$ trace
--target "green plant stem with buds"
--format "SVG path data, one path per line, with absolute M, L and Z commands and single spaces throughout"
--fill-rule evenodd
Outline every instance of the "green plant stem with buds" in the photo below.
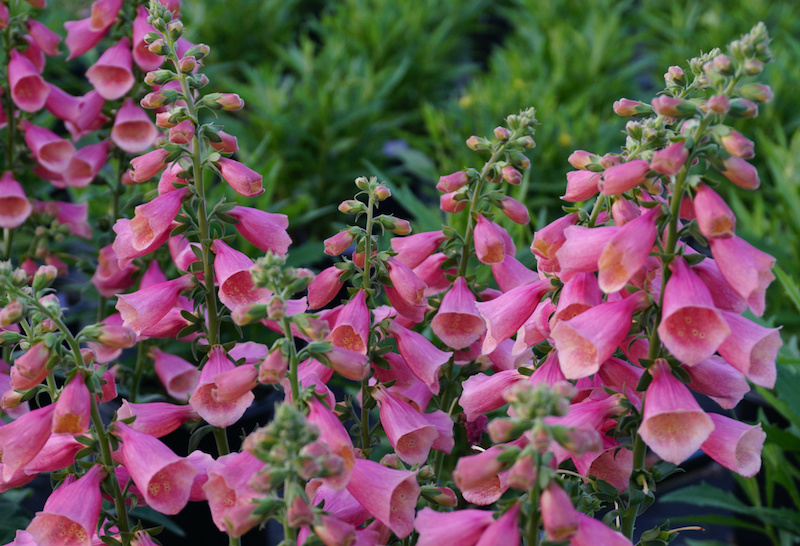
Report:
M 661 318 L 660 314 L 663 307 L 663 301 L 666 285 L 670 275 L 669 266 L 675 256 L 678 240 L 678 226 L 681 202 L 686 189 L 686 185 L 689 168 L 696 155 L 693 151 L 675 178 L 669 205 L 670 213 L 667 229 L 667 236 L 664 249 L 664 259 L 662 265 L 662 274 L 658 310 L 654 324 L 650 331 L 648 342 L 648 358 L 651 362 L 658 356 L 661 346 L 657 328 Z M 621 532 L 632 541 L 637 516 L 639 511 L 640 503 L 630 503 L 626 509 L 621 519 Z M 646 444 L 637 431 L 634 436 L 633 445 L 633 473 L 645 471 Z M 710 122 L 712 114 L 707 114 L 700 122 L 694 134 L 694 139 L 697 144 L 703 136 Z M 642 487 L 639 483 L 632 481 L 631 487 Z M 642 407 L 644 407 L 644 392 L 642 398 Z
M 373 208 L 375 205 L 375 200 L 372 187 L 370 188 L 367 205 L 365 230 L 366 232 L 365 239 L 364 262 L 362 286 L 365 291 L 369 291 L 371 287 L 371 277 L 370 273 L 372 246 L 373 218 Z M 361 449 L 368 454 L 370 447 L 370 440 L 369 411 L 366 404 L 366 400 L 368 400 L 369 376 L 361 380 L 361 408 L 360 433 Z M 367 357 L 371 359 L 371 343 L 369 344 Z
M 283 317 L 280 322 L 284 335 L 287 341 L 286 346 L 289 352 L 288 356 L 289 362 L 289 377 L 291 387 L 293 406 L 300 409 L 300 386 L 298 374 L 298 366 L 299 366 L 296 348 L 291 328 L 291 320 L 287 317 Z
M 109 438 L 104 426 L 98 407 L 95 396 L 90 396 L 91 408 L 91 417 L 100 449 L 101 461 L 110 477 L 106 482 L 111 484 L 111 493 L 113 497 L 117 515 L 117 526 L 123 538 L 123 546 L 129 546 L 131 540 L 125 537 L 130 532 L 130 528 L 124 494 L 114 472 L 115 465 L 111 455 L 111 448 Z M 82 369 L 88 369 L 82 355 L 79 343 L 58 315 L 55 315 L 35 298 L 16 290 L 15 294 L 18 298 L 26 299 L 28 304 L 33 306 L 51 320 L 62 333 L 72 353 L 77 366 Z

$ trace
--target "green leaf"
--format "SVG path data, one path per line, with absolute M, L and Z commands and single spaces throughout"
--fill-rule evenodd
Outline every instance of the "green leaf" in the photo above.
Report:
M 784 272 L 779 266 L 776 266 L 772 269 L 789 299 L 798 311 L 800 313 L 800 287 L 795 280 Z

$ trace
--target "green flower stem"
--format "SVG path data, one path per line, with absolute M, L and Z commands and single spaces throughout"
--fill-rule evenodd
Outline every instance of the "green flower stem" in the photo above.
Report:
M 294 544 L 297 542 L 296 530 L 288 523 L 288 513 L 289 507 L 286 500 L 286 496 L 292 482 L 293 475 L 291 473 L 285 478 L 284 485 L 284 507 L 285 511 L 282 519 L 284 535 L 284 542 Z
M 597 198 L 594 204 L 590 217 L 588 221 L 588 227 L 594 227 L 598 218 L 599 214 L 604 207 L 603 206 L 606 199 L 604 194 L 600 194 Z
M 298 374 L 298 361 L 296 349 L 294 342 L 294 337 L 291 328 L 291 320 L 287 317 L 283 317 L 280 321 L 284 336 L 287 341 L 286 346 L 289 352 L 289 376 L 291 388 L 293 405 L 299 409 L 300 407 L 299 401 L 300 389 Z
M 539 475 L 541 471 L 541 452 L 537 451 L 535 454 L 536 470 L 537 479 L 534 480 L 534 484 L 528 499 L 534 507 L 529 517 L 526 538 L 527 546 L 538 546 L 540 535 L 539 528 L 541 516 L 539 505 L 539 499 L 541 495 Z
M 373 216 L 373 209 L 375 205 L 374 195 L 372 189 L 370 189 L 368 198 L 367 211 L 367 217 L 365 227 L 366 234 L 365 240 L 364 266 L 363 271 L 362 286 L 365 291 L 371 289 L 371 276 L 370 272 L 372 248 Z M 369 376 L 361 380 L 361 402 L 360 435 L 361 448 L 365 453 L 369 453 L 370 441 L 369 410 L 365 403 L 368 398 Z M 367 355 L 371 360 L 371 342 Z
M 219 455 L 222 456 L 230 454 L 230 450 L 227 437 L 226 430 L 225 428 L 213 427 L 213 432 Z
M 133 380 L 130 391 L 130 403 L 136 403 L 138 395 L 139 386 L 144 367 L 144 363 L 146 354 L 146 343 L 143 341 L 139 341 L 137 348 L 137 358 L 134 371 Z

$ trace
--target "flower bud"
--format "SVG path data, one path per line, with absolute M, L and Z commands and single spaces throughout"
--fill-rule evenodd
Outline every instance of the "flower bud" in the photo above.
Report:
M 204 96 L 201 101 L 204 105 L 214 110 L 234 111 L 242 109 L 244 106 L 244 102 L 238 94 L 232 93 L 212 93 Z
M 523 136 L 523 137 L 516 138 L 514 142 L 520 146 L 525 149 L 533 149 L 536 145 L 534 139 L 530 136 Z
M 195 133 L 195 128 L 193 122 L 187 119 L 170 128 L 169 135 L 169 141 L 175 144 L 184 145 L 190 143 Z
M 729 57 L 721 54 L 714 57 L 713 62 L 714 69 L 718 72 L 723 75 L 728 76 L 733 74 L 733 70 L 732 63 Z
M 182 22 L 179 20 L 174 20 L 169 23 L 167 27 L 167 31 L 172 41 L 177 41 L 182 35 L 184 30 Z
M 495 444 L 508 442 L 512 439 L 515 426 L 509 419 L 497 418 L 488 423 L 487 430 L 491 440 Z
M 469 177 L 465 171 L 460 171 L 440 177 L 436 187 L 439 191 L 447 193 L 456 191 L 465 185 L 469 182 Z
M 491 144 L 487 139 L 473 135 L 467 139 L 466 143 L 469 148 L 476 151 L 487 151 L 491 149 Z
M 510 165 L 505 165 L 501 170 L 502 176 L 505 181 L 513 185 L 519 185 L 522 180 L 522 174 L 517 169 Z
M 510 219 L 514 222 L 521 225 L 527 225 L 530 221 L 530 216 L 527 207 L 523 204 L 509 196 L 504 196 L 499 203 L 502 212 Z
M 29 281 L 29 275 L 23 268 L 19 268 L 14 270 L 11 276 L 11 280 L 14 285 L 20 287 L 26 285 Z
M 277 384 L 284 378 L 287 372 L 289 364 L 288 359 L 280 347 L 272 349 L 268 355 L 259 366 L 258 382 L 264 384 Z
M 446 193 L 440 196 L 440 206 L 441 210 L 451 213 L 457 213 L 463 210 L 467 206 L 466 196 L 459 192 L 449 192 L 451 193 Z
M 753 118 L 758 116 L 758 105 L 751 101 L 743 98 L 738 98 L 730 101 L 730 108 L 729 115 L 734 118 Z
M 754 76 L 759 74 L 763 71 L 764 63 L 757 59 L 752 58 L 745 61 L 743 67 L 745 74 L 749 76 Z
M 745 99 L 760 103 L 768 103 L 772 101 L 774 97 L 771 87 L 767 85 L 754 83 L 752 83 L 741 86 L 738 90 Z
M 195 57 L 189 56 L 185 56 L 179 61 L 178 66 L 179 70 L 183 73 L 190 73 L 194 70 L 197 65 L 197 61 Z
M 141 99 L 140 104 L 142 108 L 149 109 L 154 109 L 159 108 L 165 105 L 167 98 L 165 94 L 160 91 L 156 91 L 147 94 Z
M 324 240 L 324 252 L 331 256 L 336 256 L 341 254 L 353 243 L 355 236 L 348 230 L 343 230 L 335 235 Z
M 576 150 L 569 156 L 568 161 L 571 165 L 577 169 L 583 170 L 587 170 L 588 167 L 594 164 L 599 164 L 599 157 L 595 154 L 582 150 Z
M 380 464 L 384 466 L 398 470 L 405 470 L 405 467 L 398 457 L 395 453 L 391 453 L 384 455 L 380 461 Z
M 380 185 L 375 188 L 373 194 L 374 198 L 378 201 L 383 201 L 391 197 L 391 191 L 386 186 Z
M 175 79 L 175 75 L 172 71 L 164 69 L 159 69 L 147 73 L 144 80 L 147 84 L 152 86 L 165 84 Z
M 515 167 L 525 170 L 530 168 L 530 160 L 524 154 L 517 150 L 507 150 L 511 164 Z
M 172 114 L 169 112 L 161 112 L 156 114 L 156 122 L 155 124 L 159 127 L 168 129 L 178 124 L 172 121 Z
M 366 206 L 361 201 L 355 200 L 347 200 L 339 204 L 338 210 L 345 214 L 357 214 L 366 211 Z
M 363 191 L 369 191 L 369 182 L 367 178 L 362 176 L 363 177 L 357 177 L 354 182 L 358 189 L 362 190 Z
M 737 131 L 724 126 L 719 126 L 714 128 L 714 132 L 719 142 L 724 148 L 730 154 L 743 159 L 749 159 L 754 157 L 754 143 Z
M 728 98 L 724 95 L 716 95 L 707 100 L 707 109 L 715 113 L 724 115 L 727 114 L 730 109 L 730 102 Z
M 52 265 L 44 265 L 39 267 L 34 275 L 32 286 L 35 291 L 40 290 L 49 286 L 58 274 L 57 268 Z
M 163 38 L 159 38 L 151 42 L 148 46 L 149 51 L 158 55 L 165 55 L 169 53 L 169 49 L 166 42 Z
M 509 139 L 512 133 L 506 128 L 501 126 L 499 126 L 494 129 L 494 134 L 497 139 L 501 141 L 505 141 Z
M 198 44 L 193 46 L 185 52 L 184 57 L 195 57 L 198 61 L 203 59 L 205 57 L 210 53 L 210 47 L 205 44 Z
M 662 95 L 654 98 L 651 102 L 653 110 L 658 114 L 664 116 L 678 118 L 691 118 L 699 112 L 698 107 L 692 102 L 664 95 Z
M 24 307 L 19 301 L 13 300 L 5 307 L 0 312 L 0 327 L 4 328 L 20 320 L 23 315 Z
M 448 507 L 454 507 L 458 505 L 458 500 L 453 490 L 448 487 L 432 486 L 426 486 L 422 488 L 421 494 L 430 500 L 441 506 Z
M 236 306 L 231 315 L 234 323 L 241 326 L 253 323 L 261 320 L 267 318 L 267 305 L 263 303 L 245 303 Z
M 614 102 L 613 109 L 616 114 L 626 117 L 645 117 L 652 114 L 653 109 L 648 105 L 640 101 L 639 101 L 624 98 Z
M 286 304 L 281 298 L 277 296 L 273 296 L 270 300 L 267 307 L 267 319 L 274 321 L 278 321 L 286 316 L 287 310 Z
M 664 76 L 667 87 L 676 86 L 682 86 L 686 83 L 686 79 L 684 70 L 679 66 L 670 66 L 667 72 Z
M 21 340 L 23 339 L 23 336 L 18 333 L 8 330 L 4 330 L 0 332 L 0 346 L 8 346 L 17 344 Z
M 86 348 L 81 348 L 80 353 L 81 351 L 81 358 L 85 364 L 91 364 L 95 362 L 97 357 L 96 353 L 92 349 Z
M 136 334 L 132 329 L 127 327 L 104 324 L 98 327 L 96 331 L 92 337 L 93 337 L 105 345 L 115 348 L 129 348 L 135 345 L 136 341 Z
M 688 158 L 689 152 L 685 147 L 684 141 L 680 141 L 671 144 L 666 148 L 656 151 L 650 163 L 650 168 L 663 174 L 674 175 L 678 173 Z
M 381 215 L 375 219 L 380 225 L 397 235 L 407 235 L 411 233 L 412 229 L 410 223 L 406 220 L 389 215 Z

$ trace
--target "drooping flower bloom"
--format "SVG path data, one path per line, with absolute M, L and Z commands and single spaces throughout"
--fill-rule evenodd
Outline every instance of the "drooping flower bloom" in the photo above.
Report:
M 12 229 L 21 225 L 31 214 L 33 207 L 27 199 L 23 189 L 19 183 L 15 180 L 11 171 L 5 171 L 0 179 L 0 227 Z
M 438 369 L 447 362 L 453 354 L 438 349 L 428 340 L 423 336 L 398 324 L 395 319 L 389 322 L 389 333 L 394 336 L 400 353 L 409 368 L 434 394 L 438 394 L 439 390 Z
M 404 237 L 395 237 L 391 239 L 391 244 L 392 248 L 397 254 L 394 258 L 412 269 L 418 266 L 427 258 L 436 251 L 440 245 L 446 238 L 441 230 L 439 231 L 422 232 Z
M 492 546 L 502 544 L 514 545 L 520 543 L 519 518 L 521 506 L 521 502 L 516 502 L 501 516 L 484 530 L 476 546 Z
M 366 294 L 365 290 L 359 290 L 351 300 L 342 308 L 337 317 L 336 322 L 327 339 L 331 341 L 335 346 L 366 354 L 369 343 L 370 314 L 366 302 Z
M 314 280 L 308 285 L 308 305 L 309 309 L 320 309 L 329 303 L 339 292 L 344 285 L 340 279 L 345 270 L 332 266 L 325 269 L 315 276 Z
M 612 355 L 630 329 L 634 312 L 643 308 L 647 303 L 647 295 L 641 291 L 619 301 L 603 303 L 590 309 L 571 319 L 559 321 L 550 333 L 558 353 L 562 370 L 568 379 L 576 379 L 589 376 L 597 371 L 602 363 Z
M 696 392 L 706 395 L 716 402 L 724 409 L 733 409 L 751 389 L 743 373 L 718 356 L 713 356 L 693 366 L 682 366 L 691 379 L 690 388 Z
M 631 161 L 610 167 L 605 170 L 598 184 L 601 192 L 605 195 L 617 195 L 625 192 L 645 182 L 645 175 L 650 170 L 650 166 L 646 160 L 636 159 Z
M 771 271 L 775 263 L 775 258 L 764 252 L 757 249 L 738 237 L 734 236 L 726 239 L 710 239 L 710 247 L 716 264 L 724 277 L 735 291 L 746 300 L 750 308 L 756 316 L 762 316 L 765 308 L 765 292 L 770 283 L 775 278 Z
M 453 423 L 448 414 L 440 410 L 432 413 L 421 413 L 383 388 L 377 388 L 373 395 L 380 404 L 380 418 L 388 439 L 400 459 L 411 465 L 422 464 L 426 461 L 430 450 L 436 449 L 449 453 L 453 446 L 453 440 L 452 431 Z
M 598 260 L 598 267 L 599 287 L 606 293 L 616 292 L 622 289 L 639 269 L 643 266 L 648 257 L 656 238 L 656 222 L 660 213 L 660 207 L 654 207 L 644 214 L 635 219 L 628 222 L 613 235 L 603 249 Z
M 416 472 L 391 469 L 367 459 L 356 459 L 347 489 L 367 511 L 401 538 L 408 536 L 413 530 L 416 504 L 421 490 L 416 479 Z
M 462 408 L 468 421 L 474 421 L 478 416 L 499 408 L 506 404 L 503 394 L 507 388 L 519 382 L 527 380 L 525 376 L 515 369 L 497 372 L 492 375 L 478 374 L 471 376 L 462 383 L 463 391 L 458 403 Z
M 593 273 L 579 273 L 574 276 L 564 283 L 555 312 L 550 321 L 551 327 L 561 320 L 568 320 L 593 307 L 602 303 L 602 295 L 597 278 Z
M 32 62 L 16 49 L 11 49 L 8 67 L 8 75 L 11 97 L 17 107 L 26 112 L 36 112 L 42 109 L 46 102 L 50 89 Z
M 63 174 L 63 181 L 66 186 L 80 188 L 88 186 L 94 179 L 108 160 L 109 146 L 108 140 L 104 140 L 98 143 L 86 146 L 76 151 L 70 158 L 66 169 Z
M 712 413 L 708 415 L 716 426 L 706 441 L 702 444 L 701 449 L 714 460 L 723 466 L 747 478 L 755 476 L 761 468 L 761 452 L 767 435 L 761 428 L 761 424 L 751 425 L 718 414 Z
M 548 539 L 554 541 L 562 541 L 567 540 L 577 533 L 579 524 L 579 513 L 575 508 L 565 490 L 555 481 L 551 481 L 541 494 L 539 501 L 543 525 Z
M 662 321 L 658 328 L 659 335 L 666 348 L 681 361 L 689 365 L 693 365 L 713 355 L 731 331 L 719 311 L 714 307 L 711 295 L 707 287 L 697 275 L 693 273 L 684 259 L 679 256 L 674 258 L 670 266 L 672 273 L 667 283 L 663 297 Z
M 34 19 L 28 19 L 26 22 L 29 34 L 34 43 L 48 56 L 55 56 L 59 54 L 58 47 L 61 37 L 50 29 L 44 24 Z
M 580 202 L 591 198 L 599 192 L 599 188 L 598 184 L 603 174 L 585 170 L 569 171 L 566 176 L 567 180 L 566 192 L 561 198 L 566 201 L 571 202 Z
M 220 171 L 222 178 L 238 193 L 247 197 L 253 197 L 259 195 L 265 191 L 262 186 L 262 176 L 243 164 L 234 160 L 222 157 L 216 164 Z
M 56 408 L 53 416 L 52 433 L 82 434 L 88 431 L 91 421 L 91 395 L 81 374 L 77 374 L 64 388 L 60 394 L 55 404 Z
M 564 231 L 565 240 L 556 253 L 556 257 L 561 273 L 560 278 L 564 281 L 568 280 L 575 272 L 590 272 L 599 270 L 599 260 L 609 242 L 622 228 L 615 226 L 604 226 L 592 228 L 581 226 L 568 226 Z
M 25 467 L 42 449 L 51 435 L 52 418 L 55 408 L 53 403 L 42 408 L 33 410 L 19 417 L 10 423 L 0 427 L 0 461 L 2 465 L 1 480 L 10 480 L 15 473 Z
M 460 458 L 453 473 L 453 478 L 457 487 L 461 490 L 464 499 L 473 504 L 484 506 L 491 504 L 500 498 L 508 488 L 507 477 L 508 470 L 503 470 L 506 465 L 498 460 L 498 456 L 504 451 L 502 447 L 507 446 L 525 447 L 527 440 L 524 436 L 509 443 L 495 445 L 484 451 L 475 455 L 465 456 Z
M 157 438 L 163 437 L 172 432 L 188 421 L 198 420 L 200 417 L 191 405 L 178 405 L 162 402 L 140 403 L 133 403 L 123 400 L 122 406 L 117 412 L 117 419 L 125 419 L 131 417 L 136 418 L 129 426 L 133 429 Z
M 219 345 L 215 345 L 210 350 L 208 360 L 202 370 L 196 387 L 189 401 L 197 413 L 210 424 L 223 428 L 231 425 L 238 421 L 254 400 L 253 392 L 248 391 L 238 398 L 230 401 L 220 402 L 213 396 L 212 392 L 216 387 L 216 378 L 219 374 L 235 369 L 235 365 L 228 359 L 225 350 Z
M 495 521 L 490 510 L 466 509 L 449 512 L 437 512 L 427 506 L 418 513 L 415 522 L 415 527 L 419 535 L 418 546 L 441 546 L 445 544 L 457 544 L 461 546 L 474 546 L 478 541 L 484 529 Z
M 688 158 L 689 153 L 685 146 L 685 141 L 680 141 L 671 144 L 666 148 L 656 151 L 651 161 L 650 166 L 652 169 L 662 174 L 673 175 L 677 174 Z
M 145 111 L 130 98 L 126 98 L 122 106 L 117 113 L 111 133 L 111 139 L 121 149 L 131 154 L 137 154 L 145 151 L 151 146 L 158 135 L 158 131 Z
M 578 216 L 576 212 L 557 219 L 535 233 L 531 247 L 531 251 L 537 257 L 538 270 L 542 272 L 553 272 L 561 270 L 556 256 L 557 252 L 566 241 L 565 231 L 567 227 L 573 225 L 578 221 Z
M 208 468 L 208 481 L 203 487 L 209 502 L 213 520 L 218 529 L 234 537 L 240 536 L 256 525 L 260 519 L 260 515 L 254 514 L 257 505 L 254 501 L 260 494 L 253 489 L 249 484 L 254 474 L 263 468 L 264 463 L 249 452 L 245 451 L 222 456 Z
M 133 60 L 142 71 L 147 72 L 154 70 L 160 67 L 164 61 L 164 57 L 150 51 L 145 40 L 146 35 L 150 32 L 156 32 L 153 28 L 147 21 L 149 15 L 145 6 L 140 6 L 133 24 L 132 31 L 133 48 L 132 53 Z
M 490 264 L 502 262 L 505 256 L 505 246 L 504 239 L 497 229 L 496 225 L 488 220 L 481 214 L 477 214 L 476 219 L 476 223 L 473 233 L 474 246 L 476 255 L 481 262 L 485 264 Z
M 669 365 L 666 361 L 659 359 L 647 371 L 653 375 L 652 382 L 647 389 L 644 407 L 643 420 L 638 432 L 650 448 L 660 457 L 666 461 L 676 464 L 682 463 L 704 443 L 714 429 L 714 422 L 700 407 L 686 386 L 679 380 L 673 376 Z
M 121 447 L 124 464 L 137 487 L 143 495 L 147 504 L 155 510 L 164 514 L 176 514 L 182 510 L 188 501 L 193 481 L 198 472 L 190 462 L 178 456 L 159 440 L 147 434 L 137 431 L 117 420 L 110 431 L 122 441 Z
M 539 275 L 527 267 L 510 255 L 506 255 L 504 260 L 491 266 L 493 276 L 502 292 L 506 292 L 521 285 L 528 284 L 539 280 Z
M 432 331 L 448 346 L 454 349 L 462 349 L 477 341 L 486 329 L 484 322 L 480 315 L 476 306 L 476 298 L 469 288 L 465 279 L 459 276 L 455 280 L 451 289 L 444 297 L 438 311 L 431 324 Z
M 706 239 L 720 239 L 734 237 L 736 218 L 733 212 L 720 195 L 703 183 L 697 187 L 693 203 L 699 229 Z
M 108 49 L 102 54 L 94 65 L 87 70 L 86 77 L 105 100 L 116 100 L 126 94 L 131 88 L 135 81 L 132 72 L 131 46 L 129 38 L 123 37 L 118 43 Z
M 606 546 L 632 546 L 632 542 L 626 538 L 623 534 L 610 528 L 601 521 L 578 512 L 579 524 L 578 531 L 570 540 L 570 546 L 596 546 L 599 544 Z
M 21 121 L 19 126 L 25 133 L 25 141 L 32 154 L 38 163 L 44 168 L 57 173 L 63 171 L 67 166 L 71 157 L 75 151 L 74 145 L 68 140 L 59 137 L 51 131 L 33 124 L 26 121 Z
M 133 169 L 132 173 L 132 177 L 135 182 L 145 182 L 160 172 L 167 166 L 166 159 L 169 154 L 168 150 L 160 148 L 137 157 L 131 160 L 131 164 Z
M 488 302 L 480 302 L 476 304 L 478 311 L 485 321 L 487 326 L 487 331 L 482 347 L 483 355 L 493 352 L 502 341 L 511 337 L 525 322 L 532 315 L 539 303 L 543 295 L 553 288 L 550 279 L 543 279 L 532 283 L 515 288 Z
M 187 400 L 194 389 L 199 379 L 200 371 L 193 365 L 180 357 L 166 353 L 156 347 L 151 347 L 149 353 L 154 362 L 154 368 L 157 375 L 169 394 L 173 397 L 180 400 Z
M 135 214 L 129 225 L 132 235 L 131 243 L 134 249 L 138 251 L 148 248 L 156 241 L 160 239 L 171 230 L 172 223 L 189 191 L 188 186 L 160 196 L 135 208 Z
M 196 284 L 193 275 L 187 274 L 172 280 L 156 284 L 129 294 L 118 294 L 118 300 L 116 307 L 122 316 L 124 325 L 130 327 L 138 334 L 147 329 L 156 325 L 175 305 L 181 292 L 191 288 Z
M 427 300 L 424 294 L 426 286 L 414 273 L 409 267 L 393 258 L 387 260 L 388 272 L 392 285 L 383 287 L 388 299 L 399 314 L 414 322 L 422 322 L 427 308 Z
M 271 213 L 248 207 L 238 206 L 226 213 L 239 221 L 235 227 L 245 239 L 264 252 L 271 251 L 282 256 L 285 255 L 292 241 L 286 231 L 288 224 L 288 218 L 283 214 Z
M 100 515 L 102 500 L 100 484 L 105 475 L 102 465 L 95 465 L 79 479 L 68 483 L 66 482 L 52 493 L 46 502 L 42 511 L 37 513 L 27 529 L 37 544 L 68 544 L 72 546 L 89 546 Z
M 70 60 L 84 54 L 98 44 L 107 33 L 110 26 L 96 31 L 91 29 L 92 21 L 91 17 L 83 20 L 65 22 L 64 26 L 67 32 L 65 42 L 70 53 L 66 60 Z
M 23 391 L 30 389 L 40 384 L 47 376 L 49 372 L 46 365 L 51 355 L 49 350 L 43 341 L 33 345 L 24 353 L 17 357 L 11 369 L 11 387 L 16 390 Z
M 778 351 L 782 345 L 779 333 L 780 328 L 766 328 L 737 314 L 723 311 L 721 313 L 730 328 L 731 333 L 721 344 L 718 349 L 720 355 L 749 379 L 758 385 L 768 388 L 773 388 L 776 378 L 776 366 L 775 362 Z
M 211 249 L 216 255 L 214 262 L 215 276 L 219 285 L 219 300 L 230 309 L 234 310 L 238 305 L 268 301 L 272 294 L 268 289 L 256 286 L 253 281 L 250 269 L 254 262 L 241 252 L 232 248 L 220 239 L 216 239 L 212 242 Z

